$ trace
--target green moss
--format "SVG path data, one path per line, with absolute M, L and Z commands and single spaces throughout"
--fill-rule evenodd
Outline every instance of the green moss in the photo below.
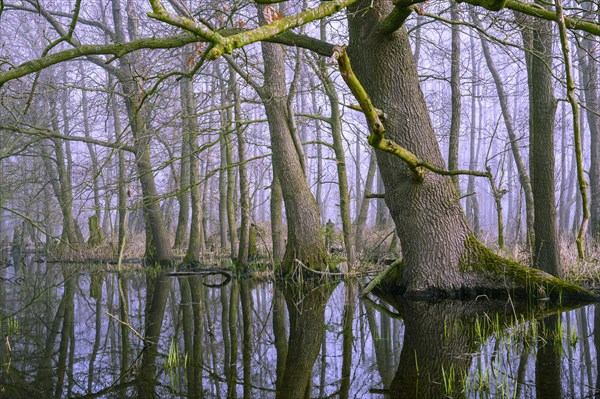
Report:
M 360 295 L 364 296 L 374 290 L 380 292 L 397 293 L 399 287 L 398 282 L 402 272 L 403 264 L 401 260 L 397 260 L 388 267 L 388 268 L 374 278 L 362 291 Z
M 571 299 L 588 300 L 599 299 L 593 293 L 569 282 L 560 279 L 538 269 L 530 268 L 497 255 L 471 235 L 465 241 L 465 251 L 459 266 L 460 272 L 474 272 L 481 275 L 493 282 L 504 283 L 517 289 L 524 288 L 529 296 L 535 298 Z

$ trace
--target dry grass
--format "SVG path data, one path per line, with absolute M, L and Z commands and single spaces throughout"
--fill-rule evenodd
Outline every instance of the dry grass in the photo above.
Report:
M 600 288 L 600 246 L 596 243 L 588 243 L 586 250 L 586 259 L 582 261 L 578 260 L 576 244 L 574 240 L 569 240 L 561 239 L 561 249 L 560 247 L 562 265 L 564 270 L 564 276 L 567 280 L 576 282 L 583 283 L 587 286 Z

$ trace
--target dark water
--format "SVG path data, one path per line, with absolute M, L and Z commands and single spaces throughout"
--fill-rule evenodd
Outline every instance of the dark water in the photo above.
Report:
M 294 398 L 431 398 L 454 397 L 483 398 L 575 398 L 594 397 L 598 381 L 597 349 L 600 345 L 600 315 L 594 305 L 560 313 L 543 302 L 528 306 L 509 302 L 440 302 L 433 304 L 357 299 L 358 288 L 350 283 L 295 286 L 283 286 L 249 280 L 235 281 L 222 288 L 205 287 L 210 281 L 202 277 L 170 277 L 154 272 L 102 272 L 80 267 L 34 264 L 16 273 L 12 267 L 4 269 L 0 283 L 1 353 L 0 398 L 77 397 L 119 397 Z

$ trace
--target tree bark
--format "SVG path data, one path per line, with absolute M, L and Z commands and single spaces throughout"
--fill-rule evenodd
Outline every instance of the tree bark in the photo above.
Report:
M 147 115 L 148 111 L 139 101 L 144 94 L 144 90 L 133 75 L 134 65 L 134 60 L 127 55 L 119 58 L 118 77 L 125 96 L 125 103 L 133 138 L 138 177 L 141 183 L 146 229 L 146 240 L 145 257 L 148 262 L 166 263 L 172 261 L 172 252 L 168 232 L 161 212 L 151 159 L 150 141 L 151 137 L 148 127 Z M 118 42 L 125 42 L 125 34 L 123 30 L 123 24 L 119 1 L 112 0 L 112 10 L 116 37 Z M 132 31 L 130 35 L 136 32 Z
M 237 257 L 237 264 L 243 267 L 247 266 L 249 258 L 249 243 L 251 211 L 251 202 L 248 183 L 246 163 L 246 144 L 244 128 L 241 123 L 243 116 L 239 88 L 237 80 L 237 76 L 232 68 L 229 68 L 230 73 L 229 78 L 230 89 L 233 95 L 235 123 L 235 127 L 238 145 L 238 160 L 239 164 L 238 169 L 239 176 L 240 204 L 241 213 L 240 224 L 239 245 Z
M 198 138 L 198 123 L 195 115 L 196 109 L 192 79 L 188 77 L 181 77 L 180 86 L 183 115 L 183 140 L 187 142 L 189 151 L 187 158 L 182 158 L 181 163 L 182 169 L 185 163 L 188 165 L 189 176 L 189 183 L 191 195 L 191 209 L 192 209 L 190 230 L 187 251 L 184 259 L 184 263 L 194 263 L 199 262 L 201 253 L 205 250 L 205 242 L 204 231 L 202 227 L 202 199 L 199 169 Z M 186 232 L 187 230 L 187 218 L 186 220 Z
M 370 194 L 372 189 L 376 170 L 376 160 L 375 155 L 372 151 L 369 156 L 370 157 L 369 166 L 365 183 L 364 193 L 363 194 L 360 209 L 357 216 L 356 225 L 356 229 L 355 246 L 357 251 L 360 251 L 364 247 L 363 237 L 366 225 L 370 203 L 370 199 L 366 195 Z
M 526 53 L 527 62 L 530 112 L 529 117 L 530 141 L 530 168 L 533 198 L 534 202 L 534 226 L 535 242 L 533 254 L 533 265 L 557 277 L 562 276 L 562 269 L 560 264 L 559 249 L 556 221 L 555 181 L 554 170 L 555 159 L 554 152 L 554 136 L 555 116 L 557 103 L 554 95 L 552 71 L 548 68 L 552 63 L 552 22 L 540 20 L 528 20 L 525 30 L 531 29 L 529 39 L 524 32 L 525 47 L 533 53 Z
M 288 226 L 288 238 L 282 264 L 282 271 L 284 275 L 290 275 L 293 271 L 297 259 L 312 269 L 317 270 L 323 270 L 328 263 L 328 256 L 326 252 L 320 230 L 320 215 L 318 207 L 306 180 L 288 123 L 289 117 L 287 105 L 287 92 L 286 87 L 284 51 L 282 45 L 261 42 L 265 67 L 265 84 L 260 93 L 268 120 L 273 152 L 273 166 L 277 171 L 284 201 Z
M 579 67 L 582 72 L 583 78 L 582 84 L 583 84 L 586 109 L 586 114 L 590 135 L 590 166 L 589 173 L 590 205 L 590 219 L 589 230 L 590 234 L 595 240 L 600 241 L 600 118 L 597 113 L 600 108 L 599 83 L 599 72 L 597 59 L 599 53 L 597 43 L 590 34 L 583 35 L 582 46 L 577 46 L 579 61 Z M 587 9 L 592 5 L 583 2 L 583 6 Z
M 469 170 L 473 170 L 477 169 L 478 163 L 478 151 L 476 151 L 478 139 L 477 110 L 477 95 L 479 88 L 478 80 L 479 78 L 476 58 L 474 54 L 475 50 L 475 40 L 471 34 L 470 39 L 471 54 L 472 74 L 471 105 L 470 135 L 469 164 Z M 468 175 L 467 200 L 466 213 L 475 237 L 479 237 L 480 233 L 479 210 L 479 202 L 477 192 L 476 194 L 477 186 L 474 175 Z
M 87 148 L 89 153 L 91 165 L 92 182 L 94 206 L 94 213 L 99 225 L 102 219 L 101 212 L 102 210 L 100 202 L 100 190 L 98 182 L 101 172 L 99 167 L 98 158 L 95 148 L 91 143 L 87 143 Z M 81 91 L 81 98 L 84 134 L 86 138 L 91 138 L 91 134 L 89 108 L 86 86 L 85 73 L 82 61 L 79 64 L 79 71 L 81 75 L 82 90 Z M 99 240 L 96 244 L 100 244 L 103 239 L 102 234 L 98 236 Z M 98 233 L 102 233 L 99 229 Z
M 333 142 L 333 147 L 336 162 L 338 179 L 338 186 L 340 201 L 340 213 L 342 224 L 344 243 L 349 269 L 353 268 L 355 261 L 355 251 L 350 210 L 350 202 L 349 189 L 346 165 L 345 152 L 343 144 L 342 131 L 341 115 L 339 107 L 339 99 L 333 81 L 329 76 L 323 59 L 321 58 L 319 62 L 319 67 L 324 88 L 330 104 L 331 110 L 331 114 L 329 120 Z M 321 25 L 322 32 L 320 37 L 324 40 L 326 35 L 324 31 L 325 27 L 323 19 Z
M 534 295 L 538 291 L 556 298 L 561 294 L 576 297 L 594 297 L 589 292 L 539 271 L 521 266 L 492 253 L 473 237 L 449 177 L 415 168 L 413 160 L 401 160 L 398 152 L 410 153 L 412 157 L 442 170 L 444 164 L 428 114 L 406 32 L 403 28 L 391 34 L 383 34 L 378 28 L 379 21 L 391 11 L 392 5 L 389 1 L 364 1 L 352 6 L 348 15 L 350 38 L 348 53 L 356 70 L 356 77 L 348 67 L 346 55 L 341 52 L 338 60 L 342 70 L 342 75 L 358 98 L 368 119 L 371 132 L 370 142 L 387 151 L 376 151 L 377 159 L 385 183 L 385 198 L 394 220 L 402 246 L 404 257 L 401 264 L 391 268 L 381 279 L 380 289 L 402 294 L 407 297 L 458 296 L 473 295 L 481 291 L 506 296 L 506 289 L 524 289 L 528 295 Z M 384 112 L 385 122 L 373 119 L 373 107 Z M 363 84 L 358 89 L 356 78 Z M 382 142 L 383 133 L 388 141 Z
M 517 168 L 520 183 L 525 195 L 525 200 L 527 220 L 527 242 L 530 246 L 534 241 L 534 218 L 535 214 L 534 201 L 531 181 L 519 148 L 519 139 L 516 134 L 511 113 L 508 104 L 508 98 L 504 89 L 503 80 L 496 68 L 489 47 L 488 43 L 481 32 L 478 32 L 487 66 L 493 78 L 501 108 L 504 121 L 509 138 L 513 157 Z M 471 9 L 471 17 L 479 27 L 480 22 L 473 7 Z
M 448 170 L 458 170 L 459 145 L 460 137 L 461 113 L 461 92 L 460 87 L 461 83 L 460 74 L 460 56 L 461 52 L 460 29 L 460 24 L 452 24 L 451 31 L 451 75 L 450 79 L 451 93 L 451 123 L 449 135 L 448 164 Z M 451 18 L 454 22 L 459 20 L 459 7 L 457 3 L 451 2 L 450 9 Z M 460 184 L 458 174 L 451 177 L 457 193 L 460 197 Z

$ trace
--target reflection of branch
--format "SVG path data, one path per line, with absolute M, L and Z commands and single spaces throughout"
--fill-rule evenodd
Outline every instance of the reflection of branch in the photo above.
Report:
M 118 383 L 136 367 L 136 364 L 149 347 L 150 346 L 144 346 L 138 355 L 133 361 L 129 367 L 107 388 L 100 391 L 98 392 L 103 394 L 106 393 L 111 392 L 112 389 L 116 387 Z M 122 385 L 126 386 L 132 383 L 125 383 Z M 100 396 L 102 395 L 97 395 Z
M 362 300 L 370 307 L 392 318 L 401 320 L 404 318 L 398 313 L 393 312 L 384 306 L 378 304 L 369 298 L 367 297 L 363 297 Z
M 146 344 L 156 344 L 145 337 L 140 334 L 135 328 L 128 323 L 126 322 L 121 320 L 115 316 L 108 312 L 105 312 L 105 314 L 112 318 L 119 323 L 124 325 L 130 329 L 136 336 Z

